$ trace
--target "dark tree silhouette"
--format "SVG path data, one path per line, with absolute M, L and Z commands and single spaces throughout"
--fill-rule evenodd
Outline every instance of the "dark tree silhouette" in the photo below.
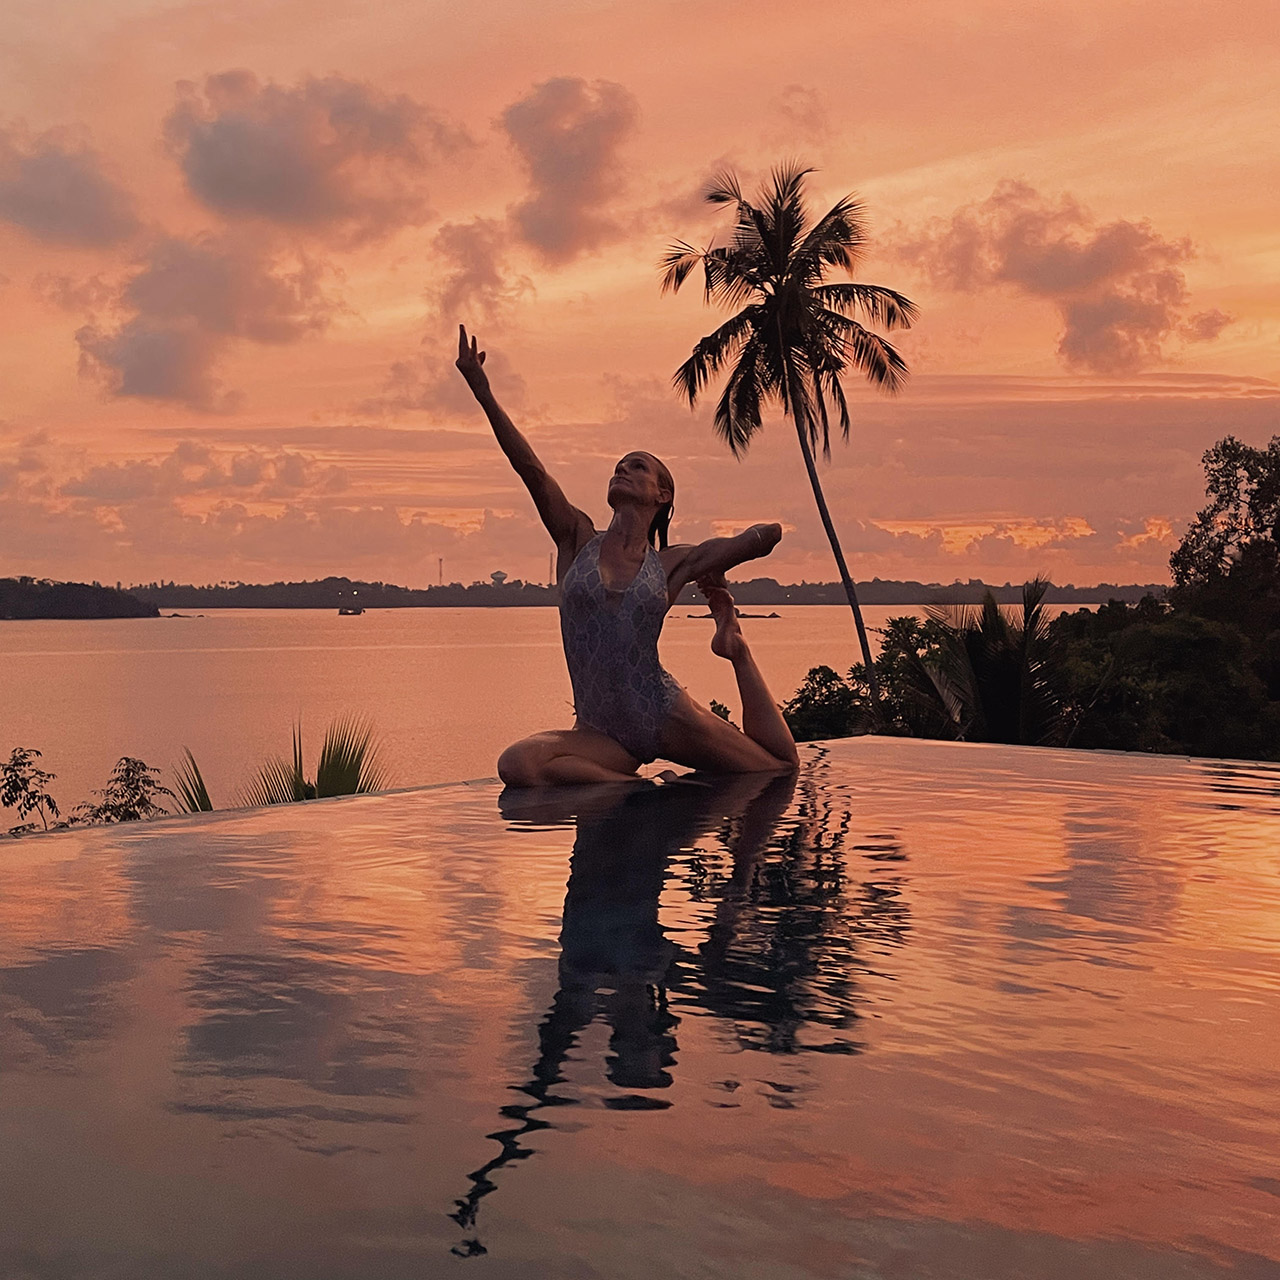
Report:
M 700 250 L 682 241 L 672 245 L 662 260 L 662 291 L 677 291 L 696 268 L 703 268 L 705 300 L 740 310 L 700 342 L 674 376 L 675 385 L 692 406 L 713 376 L 731 367 L 715 412 L 715 428 L 738 457 L 761 426 L 762 406 L 773 400 L 794 423 L 810 483 L 854 618 L 875 701 L 879 692 L 859 602 L 822 489 L 814 459 L 814 447 L 820 440 L 824 457 L 829 457 L 831 405 L 846 441 L 851 420 L 841 378 L 851 366 L 885 391 L 896 392 L 907 377 L 907 365 L 891 343 L 856 320 L 856 315 L 887 330 L 909 328 L 918 311 L 908 298 L 885 287 L 854 282 L 825 283 L 832 267 L 852 273 L 867 241 L 862 205 L 850 194 L 813 222 L 803 201 L 805 180 L 811 169 L 790 163 L 776 168 L 753 203 L 745 198 L 734 173 L 717 176 L 705 194 L 710 203 L 735 205 L 736 219 L 729 245 Z

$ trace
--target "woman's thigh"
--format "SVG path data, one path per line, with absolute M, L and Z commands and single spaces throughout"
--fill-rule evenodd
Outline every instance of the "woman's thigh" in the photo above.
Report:
M 776 771 L 791 768 L 738 729 L 694 702 L 686 690 L 682 692 L 661 732 L 660 749 L 663 757 L 683 766 L 710 772 L 741 773 Z
M 534 785 L 555 780 L 546 774 L 555 761 L 568 757 L 588 762 L 614 774 L 630 775 L 636 773 L 640 762 L 608 735 L 582 725 L 576 725 L 572 728 L 542 731 L 513 743 L 503 751 L 498 763 L 499 772 L 505 781 L 519 785 Z

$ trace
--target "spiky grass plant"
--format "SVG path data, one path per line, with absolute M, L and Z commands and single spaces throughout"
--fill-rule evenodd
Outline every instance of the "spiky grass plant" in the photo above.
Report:
M 176 798 L 180 804 L 179 812 L 193 813 L 213 811 L 213 807 L 208 790 L 198 765 L 190 749 L 183 747 L 185 760 L 174 769 L 176 793 Z
M 362 716 L 339 716 L 327 729 L 320 752 L 314 782 L 305 776 L 301 724 L 294 725 L 291 762 L 277 756 L 267 759 L 240 799 L 245 806 L 271 805 L 340 795 L 365 794 L 384 789 L 388 784 L 388 775 L 380 757 L 380 745 L 375 739 L 372 723 Z

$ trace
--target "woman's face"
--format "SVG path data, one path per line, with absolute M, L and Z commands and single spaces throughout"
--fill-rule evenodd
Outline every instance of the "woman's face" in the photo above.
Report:
M 662 465 L 651 455 L 642 451 L 626 454 L 616 465 L 608 487 L 608 500 L 610 505 L 616 507 L 619 501 L 650 505 L 655 508 L 672 500 L 672 489 Z

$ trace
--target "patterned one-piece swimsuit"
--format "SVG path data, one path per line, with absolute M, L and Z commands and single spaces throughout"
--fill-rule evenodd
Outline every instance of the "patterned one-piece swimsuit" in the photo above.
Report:
M 657 758 L 661 730 L 682 689 L 659 662 L 657 644 L 669 605 L 667 579 L 658 552 L 650 545 L 638 574 L 624 592 L 606 588 L 600 575 L 599 556 L 604 533 L 597 533 L 579 552 L 562 581 L 560 611 L 563 646 L 574 693 L 576 716 L 581 723 L 608 735 L 644 764 Z

